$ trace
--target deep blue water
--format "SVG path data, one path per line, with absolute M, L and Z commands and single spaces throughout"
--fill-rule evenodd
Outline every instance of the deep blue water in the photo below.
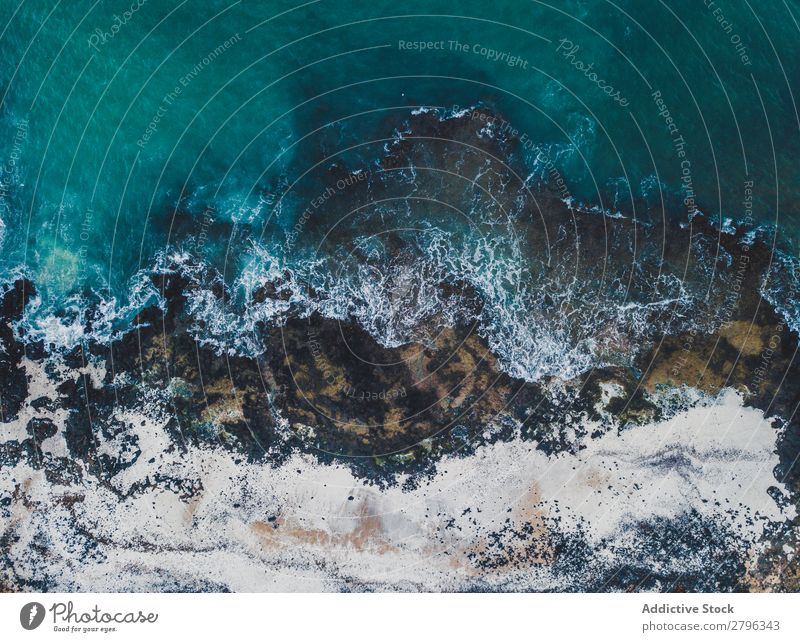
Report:
M 400 135 L 414 111 L 425 106 L 445 119 L 465 108 L 488 106 L 499 118 L 496 124 L 517 136 L 529 185 L 562 179 L 565 197 L 610 215 L 637 216 L 666 195 L 673 215 L 691 217 L 697 208 L 723 229 L 729 221 L 765 226 L 790 256 L 800 234 L 799 203 L 800 120 L 796 102 L 800 7 L 797 2 L 618 2 L 575 0 L 564 2 L 312 2 L 136 1 L 8 2 L 0 4 L 0 157 L 2 161 L 1 268 L 7 277 L 26 273 L 36 285 L 40 298 L 24 321 L 30 337 L 70 345 L 85 335 L 84 310 L 101 302 L 104 323 L 94 323 L 96 332 L 125 328 L 136 311 L 158 297 L 142 272 L 177 261 L 214 266 L 237 295 L 244 298 L 260 283 L 287 273 L 308 280 L 328 297 L 321 310 L 335 316 L 354 315 L 390 344 L 413 338 L 412 327 L 378 323 L 393 313 L 374 263 L 357 258 L 386 251 L 374 238 L 376 217 L 352 218 L 348 239 L 360 250 L 343 263 L 322 242 L 347 207 L 345 189 L 336 189 L 336 177 L 376 168 L 389 142 Z M 522 305 L 500 281 L 526 261 L 506 229 L 482 246 L 469 228 L 448 215 L 446 193 L 438 204 L 415 204 L 412 212 L 386 206 L 379 220 L 422 229 L 419 247 L 432 269 L 470 273 L 498 307 Z M 252 330 L 235 308 L 227 315 L 207 300 L 192 303 L 209 337 Z M 521 318 L 514 312 L 497 322 L 508 330 Z M 259 311 L 260 320 L 277 320 L 280 308 Z M 258 348 L 238 337 L 229 344 L 244 351 Z M 332 186 L 334 196 L 312 207 Z

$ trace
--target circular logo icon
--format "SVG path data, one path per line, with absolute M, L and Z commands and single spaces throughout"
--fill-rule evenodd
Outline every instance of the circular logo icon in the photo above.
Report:
M 23 628 L 27 630 L 31 630 L 35 629 L 43 622 L 45 615 L 45 608 L 41 603 L 35 602 L 30 602 L 22 607 L 20 614 L 20 622 Z

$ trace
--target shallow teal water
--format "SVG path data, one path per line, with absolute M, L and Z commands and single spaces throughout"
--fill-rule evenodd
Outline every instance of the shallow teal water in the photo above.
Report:
M 614 210 L 628 211 L 632 199 L 655 199 L 658 183 L 677 193 L 686 186 L 700 209 L 721 224 L 726 218 L 778 225 L 786 239 L 798 239 L 800 128 L 797 105 L 800 4 L 794 1 L 769 3 L 637 2 L 438 2 L 168 2 L 164 1 L 4 2 L 0 6 L 2 210 L 2 270 L 25 269 L 42 295 L 41 317 L 61 308 L 70 297 L 91 287 L 121 308 L 130 302 L 131 278 L 160 252 L 194 236 L 193 252 L 234 276 L 254 259 L 245 242 L 229 247 L 232 223 L 249 226 L 263 245 L 285 245 L 285 235 L 324 183 L 319 171 L 311 169 L 274 210 L 276 195 L 316 165 L 337 158 L 353 168 L 376 162 L 386 141 L 416 106 L 491 105 L 526 143 L 528 167 L 534 177 L 543 173 L 536 156 L 544 150 L 576 199 Z M 753 182 L 752 211 L 744 204 L 748 180 Z M 409 42 L 433 43 L 426 52 Z M 303 253 L 303 237 L 291 251 Z

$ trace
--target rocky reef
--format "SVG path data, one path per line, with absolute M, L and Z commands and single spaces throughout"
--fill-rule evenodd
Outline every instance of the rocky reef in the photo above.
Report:
M 399 201 L 445 227 L 458 217 L 487 241 L 499 237 L 520 271 L 509 276 L 509 292 L 526 292 L 524 316 L 498 315 L 499 294 L 482 289 L 478 280 L 434 270 L 420 286 L 422 253 L 404 223 L 386 227 L 380 256 L 368 253 L 347 224 L 331 228 L 311 218 L 302 233 L 317 234 L 327 270 L 370 267 L 393 304 L 381 316 L 355 302 L 346 313 L 330 313 L 330 289 L 290 273 L 260 284 L 242 301 L 216 269 L 184 254 L 148 273 L 161 304 L 147 308 L 106 340 L 94 337 L 91 307 L 85 312 L 85 340 L 67 351 L 27 339 L 22 321 L 36 294 L 35 284 L 21 278 L 5 286 L 0 311 L 0 559 L 0 585 L 7 590 L 174 588 L 187 590 L 272 589 L 288 584 L 262 578 L 238 584 L 223 572 L 227 540 L 243 558 L 276 571 L 327 577 L 337 590 L 432 588 L 446 590 L 798 590 L 797 550 L 800 447 L 798 337 L 790 319 L 762 294 L 777 258 L 766 231 L 720 226 L 704 217 L 642 203 L 611 213 L 566 199 L 556 185 L 533 191 L 526 182 L 519 141 L 494 128 L 497 114 L 483 107 L 457 114 L 416 113 L 372 167 L 327 166 L 331 183 L 357 176 L 335 207 L 358 219 L 359 228 L 388 214 L 375 204 Z M 598 524 L 617 502 L 644 500 L 636 483 L 672 498 L 671 474 L 681 475 L 692 497 L 676 514 L 661 508 L 630 514 L 593 535 L 587 517 L 566 519 L 573 507 L 553 504 L 538 476 L 555 475 L 561 489 L 574 482 L 564 470 L 608 460 L 606 472 L 587 475 L 587 487 L 613 486 L 611 469 L 630 466 L 608 498 L 597 489 Z M 198 294 L 241 320 L 266 305 L 282 314 L 247 326 L 252 353 L 231 349 L 197 312 Z M 722 468 L 750 461 L 773 480 L 765 492 L 748 499 L 715 495 L 702 481 L 714 478 L 717 455 Z M 445 560 L 435 578 L 411 572 L 379 580 L 342 560 L 327 566 L 307 552 L 315 547 L 369 560 L 409 569 L 416 554 Z M 310 521 L 327 475 L 342 491 L 326 522 Z M 518 356 L 528 345 L 502 338 L 505 327 L 523 318 L 537 352 Z M 769 443 L 755 453 L 738 449 L 737 422 Z M 668 452 L 631 464 L 646 442 L 667 441 L 678 434 Z M 407 503 L 425 503 L 412 528 L 388 516 Z M 466 490 L 453 501 L 419 500 L 432 488 L 447 498 L 448 475 Z M 499 497 L 504 476 L 530 482 L 523 496 Z M 116 588 L 98 578 L 110 569 L 127 569 L 128 579 Z M 759 529 L 738 541 L 736 527 L 716 527 L 727 519 Z M 207 570 L 178 571 L 181 556 Z M 140 511 L 143 526 L 117 530 Z M 733 408 L 730 421 L 713 414 L 717 405 Z M 316 473 L 316 491 L 294 492 Z M 433 198 L 453 211 L 427 211 Z M 481 520 L 495 501 L 493 524 Z M 470 469 L 489 476 L 466 482 Z M 705 450 L 692 441 L 716 440 Z M 225 462 L 211 475 L 213 457 Z

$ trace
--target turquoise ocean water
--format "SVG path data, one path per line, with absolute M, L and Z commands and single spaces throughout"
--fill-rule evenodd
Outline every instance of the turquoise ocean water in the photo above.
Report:
M 800 4 L 794 1 L 647 2 L 594 0 L 466 2 L 297 2 L 130 0 L 64 2 L 3 0 L 0 4 L 0 197 L 0 268 L 6 277 L 25 273 L 36 284 L 40 299 L 26 319 L 31 336 L 70 343 L 81 333 L 70 320 L 89 303 L 102 302 L 109 319 L 122 324 L 154 295 L 136 276 L 181 251 L 222 271 L 230 284 L 244 283 L 243 275 L 292 269 L 319 241 L 310 230 L 286 242 L 310 202 L 326 190 L 326 169 L 336 162 L 351 170 L 373 165 L 415 108 L 440 108 L 442 115 L 481 104 L 495 110 L 519 137 L 531 183 L 561 175 L 573 200 L 623 215 L 667 192 L 683 203 L 687 218 L 695 206 L 721 227 L 740 220 L 776 230 L 787 253 L 800 237 L 800 119 L 795 91 L 800 84 Z

